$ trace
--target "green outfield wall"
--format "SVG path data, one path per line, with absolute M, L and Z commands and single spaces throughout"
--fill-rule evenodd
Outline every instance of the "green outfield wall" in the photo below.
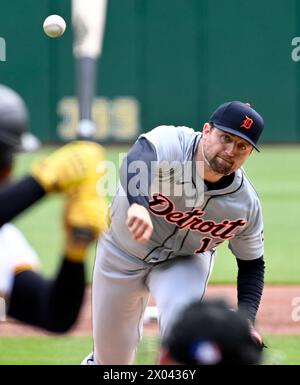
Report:
M 187 125 L 199 130 L 219 103 L 230 100 L 242 100 L 250 103 L 264 116 L 266 123 L 264 142 L 300 142 L 299 106 L 300 66 L 300 2 L 296 0 L 229 0 L 225 1 L 219 0 L 108 0 L 108 9 L 103 51 L 98 67 L 97 92 L 93 110 L 98 140 L 125 142 L 134 140 L 139 133 L 160 124 Z M 75 137 L 78 112 L 75 96 L 74 65 L 72 51 L 72 32 L 69 0 L 11 0 L 1 5 L 0 20 L 0 82 L 15 88 L 27 100 L 31 117 L 31 130 L 45 142 L 71 139 Z M 50 39 L 43 33 L 42 24 L 45 17 L 53 13 L 60 14 L 67 21 L 67 29 L 62 38 Z

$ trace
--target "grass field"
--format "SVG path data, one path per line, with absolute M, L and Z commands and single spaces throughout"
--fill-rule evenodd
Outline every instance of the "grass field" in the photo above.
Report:
M 79 364 L 85 356 L 89 354 L 92 345 L 92 341 L 90 337 L 68 336 L 64 337 L 1 337 L 0 352 L 5 353 L 0 355 L 0 365 L 12 365 L 16 364 L 27 365 L 31 364 L 38 365 L 54 365 Z M 263 363 L 275 365 L 293 365 L 300 364 L 299 350 L 300 340 L 300 336 L 266 336 L 266 340 L 269 348 L 265 350 L 265 357 Z M 145 335 L 139 346 L 135 364 L 155 364 L 159 345 L 157 336 Z
M 265 146 L 259 154 L 255 153 L 251 156 L 246 165 L 246 171 L 253 182 L 261 198 L 263 207 L 265 227 L 265 256 L 267 265 L 266 274 L 266 282 L 271 283 L 299 283 L 300 271 L 298 235 L 298 220 L 300 216 L 300 181 L 298 167 L 300 163 L 300 146 Z M 48 275 L 54 271 L 61 250 L 62 236 L 60 218 L 63 201 L 59 195 L 53 195 L 35 206 L 17 219 L 15 223 L 22 229 L 41 256 L 43 271 Z M 236 276 L 235 259 L 224 244 L 219 250 L 211 282 L 222 283 L 234 282 Z M 38 158 L 49 152 L 51 148 L 46 148 L 33 155 L 27 154 L 20 155 L 17 160 L 16 175 L 21 175 L 27 170 L 32 159 Z M 125 147 L 120 148 L 108 147 L 107 152 L 108 159 L 117 163 L 119 152 L 127 152 Z M 92 267 L 94 250 L 91 249 L 89 263 L 89 275 Z

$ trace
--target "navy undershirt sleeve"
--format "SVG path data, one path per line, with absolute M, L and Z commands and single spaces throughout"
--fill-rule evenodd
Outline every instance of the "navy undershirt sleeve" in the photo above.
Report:
M 248 261 L 237 259 L 238 269 L 237 289 L 238 299 L 238 305 L 239 309 L 243 309 L 247 313 L 248 317 L 254 325 L 256 316 L 259 306 L 263 290 L 264 284 L 264 279 L 265 263 L 263 257 L 259 258 L 254 260 Z
M 20 180 L 20 181 L 7 184 L 0 186 L 0 226 L 10 221 L 38 200 L 42 198 L 45 194 L 44 190 L 32 176 L 27 176 Z
M 120 171 L 120 179 L 123 189 L 126 191 L 128 200 L 130 204 L 136 203 L 145 207 L 148 207 L 149 203 L 149 198 L 150 188 L 153 176 L 152 174 L 151 163 L 157 161 L 157 155 L 154 146 L 145 138 L 140 138 L 133 146 L 124 159 Z M 139 168 L 139 164 L 142 160 L 143 164 Z

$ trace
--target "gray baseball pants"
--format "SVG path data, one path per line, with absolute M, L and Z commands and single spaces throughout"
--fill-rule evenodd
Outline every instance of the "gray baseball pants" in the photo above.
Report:
M 98 244 L 93 276 L 93 289 L 92 293 L 93 315 L 94 363 L 110 365 L 129 364 L 133 362 L 137 345 L 141 338 L 143 325 L 143 315 L 151 292 L 155 300 L 159 315 L 159 327 L 161 335 L 167 332 L 168 328 L 176 318 L 177 313 L 193 300 L 201 300 L 205 292 L 207 284 L 214 263 L 214 252 L 210 251 L 202 254 L 186 257 L 174 258 L 167 262 L 153 266 L 135 257 L 130 256 L 113 244 L 109 235 L 105 234 Z

